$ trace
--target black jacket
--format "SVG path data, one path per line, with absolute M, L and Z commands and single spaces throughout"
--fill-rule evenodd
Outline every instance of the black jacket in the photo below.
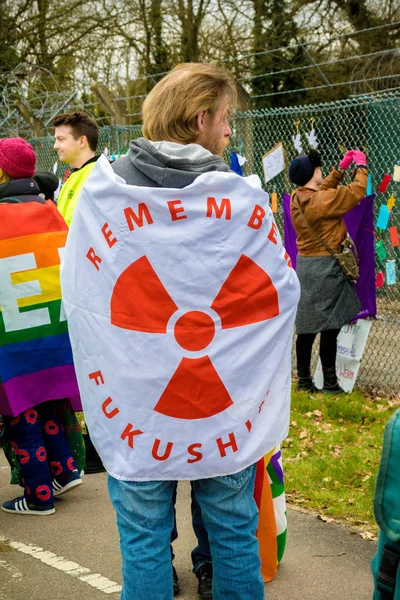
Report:
M 5 198 L 12 198 L 20 201 L 21 202 L 38 202 L 43 204 L 45 203 L 45 199 L 39 195 L 40 191 L 37 182 L 32 178 L 23 178 L 25 179 L 12 180 L 0 185 L 0 201 Z

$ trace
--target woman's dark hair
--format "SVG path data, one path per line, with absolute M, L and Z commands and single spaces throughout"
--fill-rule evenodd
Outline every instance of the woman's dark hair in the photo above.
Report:
M 316 150 L 315 149 L 311 149 L 309 153 L 307 155 L 309 158 L 314 169 L 322 166 L 322 162 L 320 153 Z

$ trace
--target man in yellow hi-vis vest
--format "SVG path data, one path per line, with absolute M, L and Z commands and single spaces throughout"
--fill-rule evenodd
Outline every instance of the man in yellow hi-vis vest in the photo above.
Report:
M 99 130 L 95 120 L 85 112 L 74 112 L 57 115 L 53 121 L 55 129 L 55 142 L 54 147 L 61 161 L 68 163 L 72 170 L 62 188 L 58 199 L 57 208 L 70 228 L 71 223 L 81 190 L 86 180 L 94 167 L 99 155 L 95 154 L 99 136 Z M 88 430 L 84 437 L 86 452 L 86 461 L 85 474 L 94 473 L 105 470 L 99 457 L 91 441 Z
M 57 115 L 53 122 L 55 129 L 55 142 L 54 147 L 61 161 L 69 164 L 72 169 L 70 174 L 60 193 L 58 201 L 58 208 L 68 225 L 70 226 L 80 192 L 86 180 L 93 168 L 98 157 L 95 153 L 98 141 L 99 131 L 96 122 L 86 112 L 74 112 Z

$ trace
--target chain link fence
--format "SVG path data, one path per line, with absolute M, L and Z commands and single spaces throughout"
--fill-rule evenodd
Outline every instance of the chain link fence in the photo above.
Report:
M 312 130 L 323 158 L 323 170 L 326 175 L 332 166 L 336 166 L 342 157 L 344 149 L 357 148 L 366 152 L 373 185 L 373 191 L 377 192 L 382 176 L 387 173 L 393 175 L 394 164 L 400 165 L 400 93 L 382 95 L 378 97 L 366 96 L 331 103 L 254 111 L 237 113 L 232 120 L 233 135 L 226 156 L 228 160 L 233 149 L 247 158 L 244 174 L 257 173 L 263 182 L 262 156 L 281 141 L 284 147 L 286 166 L 284 171 L 262 187 L 269 193 L 277 192 L 279 200 L 276 221 L 283 232 L 283 212 L 282 197 L 285 192 L 290 193 L 293 187 L 288 178 L 288 163 L 299 154 L 294 145 L 301 144 L 302 153 L 306 153 L 313 144 Z M 377 289 L 378 318 L 373 321 L 357 380 L 357 386 L 375 394 L 398 395 L 400 384 L 400 282 L 388 285 L 385 278 L 384 286 Z M 400 271 L 400 248 L 392 245 L 389 233 L 389 227 L 400 226 L 400 183 L 392 179 L 386 192 L 377 194 L 374 211 L 377 218 L 381 203 L 385 205 L 391 195 L 398 199 L 392 211 L 388 228 L 383 231 L 375 231 L 376 240 L 381 239 L 386 251 L 386 258 L 375 257 L 376 271 L 385 273 L 386 261 L 394 261 L 397 275 Z M 130 140 L 141 136 L 141 126 L 108 126 L 101 129 L 98 151 L 107 150 L 109 155 L 117 157 L 127 153 Z M 53 138 L 31 139 L 38 157 L 38 168 L 52 170 L 56 166 L 58 176 L 63 177 L 66 166 L 57 162 L 57 156 L 53 148 Z M 318 351 L 314 348 L 314 365 Z

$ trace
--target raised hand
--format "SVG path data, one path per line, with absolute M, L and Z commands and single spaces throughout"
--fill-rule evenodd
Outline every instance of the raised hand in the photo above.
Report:
M 353 159 L 355 164 L 358 165 L 367 166 L 367 161 L 366 154 L 363 152 L 358 150 L 354 150 L 354 157 Z
M 349 150 L 349 152 L 348 150 L 341 161 L 340 161 L 339 166 L 342 170 L 343 169 L 347 170 L 353 161 L 354 159 L 354 152 L 353 150 Z

